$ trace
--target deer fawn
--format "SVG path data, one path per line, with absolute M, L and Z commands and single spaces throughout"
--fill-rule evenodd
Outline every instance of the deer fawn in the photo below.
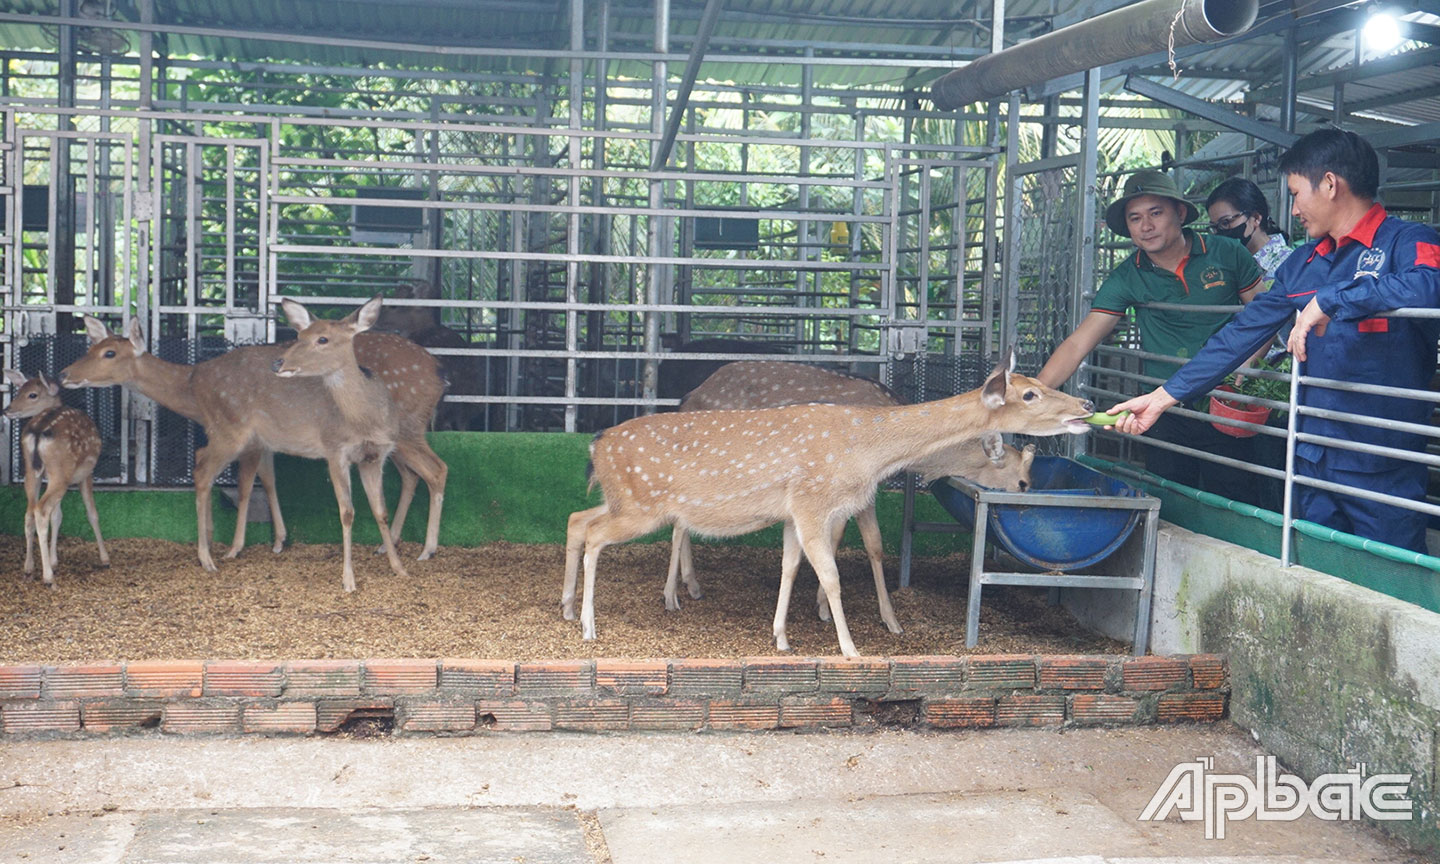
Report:
M 299 331 L 296 339 L 272 365 L 278 378 L 318 381 L 337 410 L 337 421 L 329 431 L 329 449 L 326 456 L 341 512 L 346 591 L 354 589 L 351 565 L 351 529 L 354 515 L 350 500 L 349 465 L 356 464 L 373 513 L 382 532 L 383 548 L 396 572 L 405 575 L 394 548 L 398 533 L 392 536 L 386 522 L 381 482 L 384 460 L 393 452 L 425 479 L 432 492 L 431 520 L 427 532 L 427 550 L 421 558 L 433 553 L 432 540 L 438 543 L 438 525 L 447 468 L 425 442 L 424 431 L 430 416 L 421 421 L 401 410 L 401 391 L 412 393 L 427 386 L 433 391 L 432 408 L 442 390 L 435 361 L 424 349 L 396 335 L 371 334 L 385 346 L 378 352 L 385 358 L 378 373 L 361 366 L 357 358 L 358 338 L 376 322 L 382 300 L 377 296 L 343 319 L 332 321 L 312 318 L 304 306 L 291 298 L 280 301 L 288 320 Z M 394 361 L 404 354 L 416 361 L 408 370 Z M 402 490 L 402 506 L 409 505 Z
M 880 382 L 800 363 L 773 361 L 738 361 L 723 366 L 686 396 L 679 407 L 680 412 L 782 407 L 793 404 L 817 403 L 847 405 L 896 406 L 904 403 L 900 396 Z M 1023 452 L 1003 443 L 999 433 L 987 433 L 978 441 L 967 441 L 939 453 L 924 464 L 907 467 L 931 478 L 958 475 L 987 486 L 1016 491 L 1026 490 L 1035 449 L 1031 444 Z M 903 632 L 894 614 L 883 575 L 883 545 L 873 503 L 854 515 L 873 574 L 881 617 L 892 633 Z M 667 610 L 679 610 L 677 576 L 682 576 L 692 598 L 702 597 L 702 590 L 694 575 L 690 535 L 677 524 L 672 533 L 672 554 L 664 593 Z M 829 620 L 829 606 L 822 586 L 817 591 L 817 611 L 822 620 Z M 836 523 L 836 546 L 845 523 Z
M 595 639 L 594 585 L 599 552 L 608 545 L 633 539 L 668 524 L 713 536 L 733 536 L 784 521 L 782 577 L 773 630 L 779 650 L 788 650 L 783 623 L 802 550 L 825 590 L 842 653 L 857 656 L 843 612 L 833 544 L 835 526 L 871 504 L 878 482 L 905 466 L 920 463 L 943 450 L 992 431 L 1037 435 L 1084 434 L 1093 405 L 1023 376 L 1010 374 L 1003 364 L 994 369 L 980 389 L 947 399 L 907 406 L 881 407 L 808 404 L 769 409 L 663 414 L 635 418 L 603 432 L 591 443 L 592 479 L 601 485 L 605 503 L 569 516 L 562 611 L 567 620 L 574 617 L 575 586 L 582 552 L 585 576 L 581 614 L 583 638 Z
M 197 452 L 195 474 L 198 526 L 198 557 L 205 570 L 216 570 L 209 547 L 212 533 L 210 490 L 214 479 L 228 462 L 240 458 L 240 513 L 245 513 L 257 471 L 269 499 L 275 530 L 275 552 L 282 550 L 286 532 L 274 488 L 273 450 L 324 459 L 325 453 L 318 427 L 338 422 L 336 405 L 320 382 L 278 380 L 272 370 L 286 346 L 244 346 L 194 366 L 170 363 L 150 355 L 138 320 L 130 320 L 125 336 L 110 333 L 100 320 L 83 316 L 91 347 L 86 356 L 59 373 L 65 387 L 125 385 L 205 427 L 210 444 Z M 421 441 L 443 388 L 428 353 L 397 336 L 376 334 L 377 347 L 360 345 L 380 361 L 372 364 L 385 379 L 396 383 L 391 389 L 407 430 L 417 429 Z M 416 465 L 425 464 L 426 454 L 439 466 L 427 476 L 432 503 L 423 559 L 435 552 L 445 475 L 444 464 L 427 448 L 413 447 Z M 396 454 L 403 488 L 394 523 L 398 532 L 418 479 L 413 468 Z M 245 520 L 238 518 L 234 542 L 226 557 L 234 558 L 244 546 Z
M 24 481 L 27 503 L 25 518 L 26 555 L 23 568 L 26 575 L 33 573 L 32 544 L 38 539 L 43 584 L 53 586 L 53 570 L 58 561 L 58 537 L 62 519 L 61 502 L 71 482 L 79 484 L 88 519 L 94 533 L 102 566 L 109 566 L 109 557 L 104 545 L 93 495 L 93 471 L 101 450 L 99 431 L 85 412 L 60 404 L 58 384 L 47 380 L 43 374 L 28 380 L 18 370 L 6 369 L 3 374 L 17 389 L 4 415 L 10 419 L 29 418 L 21 435 L 21 450 L 26 470 Z M 41 479 L 47 480 L 44 494 L 40 495 Z

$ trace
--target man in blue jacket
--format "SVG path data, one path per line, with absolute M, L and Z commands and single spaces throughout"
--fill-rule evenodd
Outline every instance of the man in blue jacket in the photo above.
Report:
M 1288 346 L 1309 376 L 1410 389 L 1427 389 L 1435 369 L 1440 320 L 1378 317 L 1398 307 L 1440 307 L 1440 236 L 1430 227 L 1392 217 L 1375 200 L 1380 175 L 1375 150 L 1353 133 L 1328 128 L 1301 138 L 1278 162 L 1294 200 L 1293 213 L 1301 219 L 1311 242 L 1295 251 L 1278 270 L 1272 290 L 1259 296 L 1205 344 L 1196 356 L 1156 390 L 1111 408 L 1133 412 L 1114 428 L 1136 435 L 1147 431 L 1168 407 L 1207 392 L 1269 340 L 1298 311 Z M 1295 503 L 1297 517 L 1415 551 L 1425 552 L 1426 514 L 1297 483 Z M 1296 471 L 1300 475 L 1413 500 L 1424 500 L 1428 476 L 1426 466 L 1380 454 L 1309 442 L 1296 443 Z M 1302 387 L 1298 401 L 1306 406 L 1426 425 L 1434 408 L 1433 402 L 1310 386 Z M 1297 428 L 1304 433 L 1406 451 L 1424 451 L 1425 435 L 1302 414 Z

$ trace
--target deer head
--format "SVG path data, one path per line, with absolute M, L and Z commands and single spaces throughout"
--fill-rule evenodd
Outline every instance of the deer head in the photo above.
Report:
M 1083 421 L 1095 411 L 1092 403 L 1053 389 L 1036 379 L 1014 373 L 1016 358 L 1012 349 L 1007 362 L 996 365 L 981 387 L 980 404 L 986 410 L 985 426 L 996 431 L 1045 436 L 1061 434 L 1084 434 L 1092 427 Z
M 378 294 L 350 315 L 337 320 L 314 319 L 302 304 L 292 299 L 283 299 L 281 304 L 287 319 L 297 331 L 297 340 L 274 364 L 274 372 L 281 377 L 303 377 L 332 375 L 355 364 L 354 337 L 374 326 L 380 311 L 382 299 Z
M 111 333 L 101 321 L 88 315 L 81 315 L 91 346 L 84 357 L 62 370 L 58 376 L 59 383 L 68 389 L 122 384 L 138 378 L 137 360 L 148 352 L 138 319 L 131 318 L 124 336 Z
M 29 379 L 15 369 L 4 369 L 4 377 L 17 389 L 9 405 L 4 412 L 4 416 L 11 419 L 20 419 L 34 416 L 61 404 L 59 397 L 59 385 L 47 379 L 43 373 Z

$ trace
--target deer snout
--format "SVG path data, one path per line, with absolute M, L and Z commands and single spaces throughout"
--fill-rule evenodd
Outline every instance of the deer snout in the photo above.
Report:
M 76 380 L 68 373 L 68 369 L 63 369 L 56 374 L 56 381 L 63 387 L 69 389 L 75 389 L 83 387 L 85 382 L 82 380 Z
M 272 371 L 276 373 L 280 373 L 282 369 L 283 365 L 283 358 L 276 358 L 272 364 Z
M 1087 412 L 1094 413 L 1095 409 L 1093 402 L 1089 400 L 1085 400 L 1081 402 L 1081 408 Z

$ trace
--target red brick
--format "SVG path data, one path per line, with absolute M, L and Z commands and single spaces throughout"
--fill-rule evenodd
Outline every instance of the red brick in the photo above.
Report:
M 165 708 L 161 726 L 162 731 L 172 733 L 192 734 L 199 733 L 232 733 L 238 730 L 240 710 L 239 705 L 192 703 L 169 703 Z
M 550 731 L 553 727 L 553 720 L 547 705 L 540 703 L 532 703 L 519 700 L 481 700 L 476 703 L 477 721 L 477 728 L 499 731 Z
M 554 706 L 554 727 L 558 729 L 567 729 L 589 731 L 621 731 L 628 728 L 629 718 L 629 703 L 622 699 L 594 699 L 559 703 Z
M 1035 664 L 1032 657 L 1021 655 L 974 655 L 967 658 L 966 690 L 999 690 L 1033 689 L 1036 681 Z
M 355 697 L 361 694 L 361 669 L 359 660 L 297 660 L 286 663 L 284 668 L 285 678 L 284 694 L 293 697 Z
M 438 666 L 434 659 L 371 659 L 364 662 L 363 685 L 366 693 L 384 695 L 395 695 L 423 693 L 435 689 L 438 682 Z
M 204 668 L 203 660 L 128 662 L 125 667 L 126 693 L 131 695 L 163 698 L 199 698 L 202 693 Z
M 659 700 L 639 700 L 631 703 L 630 718 L 630 729 L 635 730 L 669 731 L 698 729 L 705 723 L 706 703 L 697 700 L 675 699 L 661 699 Z
M 318 714 L 316 704 L 312 702 L 297 701 L 280 703 L 275 705 L 253 704 L 244 707 L 242 715 L 242 730 L 247 733 L 279 734 L 283 733 L 306 734 L 316 731 Z
M 823 658 L 819 661 L 818 676 L 819 689 L 823 692 L 858 693 L 884 693 L 890 689 L 890 661 L 878 658 Z
M 989 697 L 959 697 L 955 698 L 934 698 L 925 700 L 922 715 L 925 722 L 932 726 L 942 728 L 979 727 L 990 727 L 996 724 L 996 699 Z
M 486 696 L 508 696 L 514 694 L 516 683 L 516 668 L 514 662 L 491 660 L 465 659 L 442 659 L 440 670 L 440 688 L 446 690 Z
M 1213 654 L 1201 654 L 1190 657 L 1189 662 L 1194 688 L 1199 689 L 1214 689 L 1222 687 L 1226 683 L 1227 673 L 1225 658 L 1221 655 Z
M 358 714 L 362 716 L 393 716 L 394 707 L 393 700 L 389 697 L 362 697 L 351 699 L 322 699 L 316 703 L 316 731 L 328 733 L 334 732 Z
M 20 703 L 0 706 L 0 717 L 5 733 L 9 735 L 19 735 L 50 732 L 74 732 L 80 730 L 80 709 L 78 703 L 45 701 Z
M 1037 726 L 1060 725 L 1064 722 L 1066 697 L 1062 695 L 1013 694 L 999 699 L 996 705 L 996 724 L 1003 726 Z
M 83 727 L 87 732 L 104 733 L 141 728 L 158 727 L 162 717 L 164 704 L 158 700 L 134 699 L 117 699 L 83 703 L 81 713 Z
M 41 666 L 26 666 L 6 665 L 0 667 L 0 699 L 39 699 L 43 672 Z
M 743 678 L 743 689 L 748 692 L 762 691 L 771 692 L 815 692 L 818 687 L 818 661 L 811 659 L 798 659 L 782 657 L 761 657 L 745 659 Z
M 271 662 L 222 661 L 206 663 L 204 673 L 204 695 L 209 696 L 233 696 L 274 697 L 280 695 L 284 684 L 283 671 L 279 663 Z
M 1103 690 L 1105 686 L 1105 677 L 1108 661 L 1104 658 L 1074 657 L 1040 657 L 1037 664 L 1038 686 L 1042 689 Z
M 744 662 L 740 660 L 695 659 L 673 661 L 670 665 L 670 692 L 700 695 L 738 695 L 742 690 Z
M 625 695 L 664 695 L 668 690 L 668 665 L 666 661 L 633 661 L 600 659 L 595 662 L 595 685 L 598 690 Z
M 1123 689 L 1127 691 L 1140 691 L 1165 690 L 1185 686 L 1187 677 L 1188 665 L 1184 660 L 1170 657 L 1149 656 L 1133 659 L 1125 662 L 1122 667 Z
M 774 703 L 758 703 L 730 700 L 711 700 L 708 712 L 708 725 L 714 729 L 773 729 L 779 726 L 779 706 Z
M 853 709 L 849 700 L 839 697 L 825 701 L 805 700 L 788 700 L 782 703 L 780 711 L 780 727 L 785 728 L 816 727 L 845 727 L 853 725 Z
M 964 685 L 965 661 L 957 656 L 914 656 L 893 658 L 891 665 L 891 689 L 897 691 L 910 691 L 936 694 L 959 693 Z
M 562 660 L 518 664 L 516 674 L 516 694 L 522 697 L 540 697 L 584 694 L 592 691 L 594 684 L 594 663 L 587 660 Z
M 123 694 L 123 668 L 118 665 L 78 665 L 53 667 L 46 670 L 44 691 L 47 697 L 53 699 L 66 699 L 104 697 L 117 697 Z
M 1082 724 L 1115 724 L 1136 722 L 1140 705 L 1137 700 L 1126 697 L 1102 694 L 1080 694 L 1072 697 L 1070 714 L 1073 721 Z
M 1215 722 L 1223 719 L 1226 714 L 1226 694 L 1218 692 L 1206 692 L 1202 693 L 1189 693 L 1165 694 L 1160 697 L 1157 712 L 1157 719 L 1161 722 Z
M 413 702 L 405 705 L 402 729 L 406 731 L 472 731 L 476 725 L 476 711 L 474 702 Z

